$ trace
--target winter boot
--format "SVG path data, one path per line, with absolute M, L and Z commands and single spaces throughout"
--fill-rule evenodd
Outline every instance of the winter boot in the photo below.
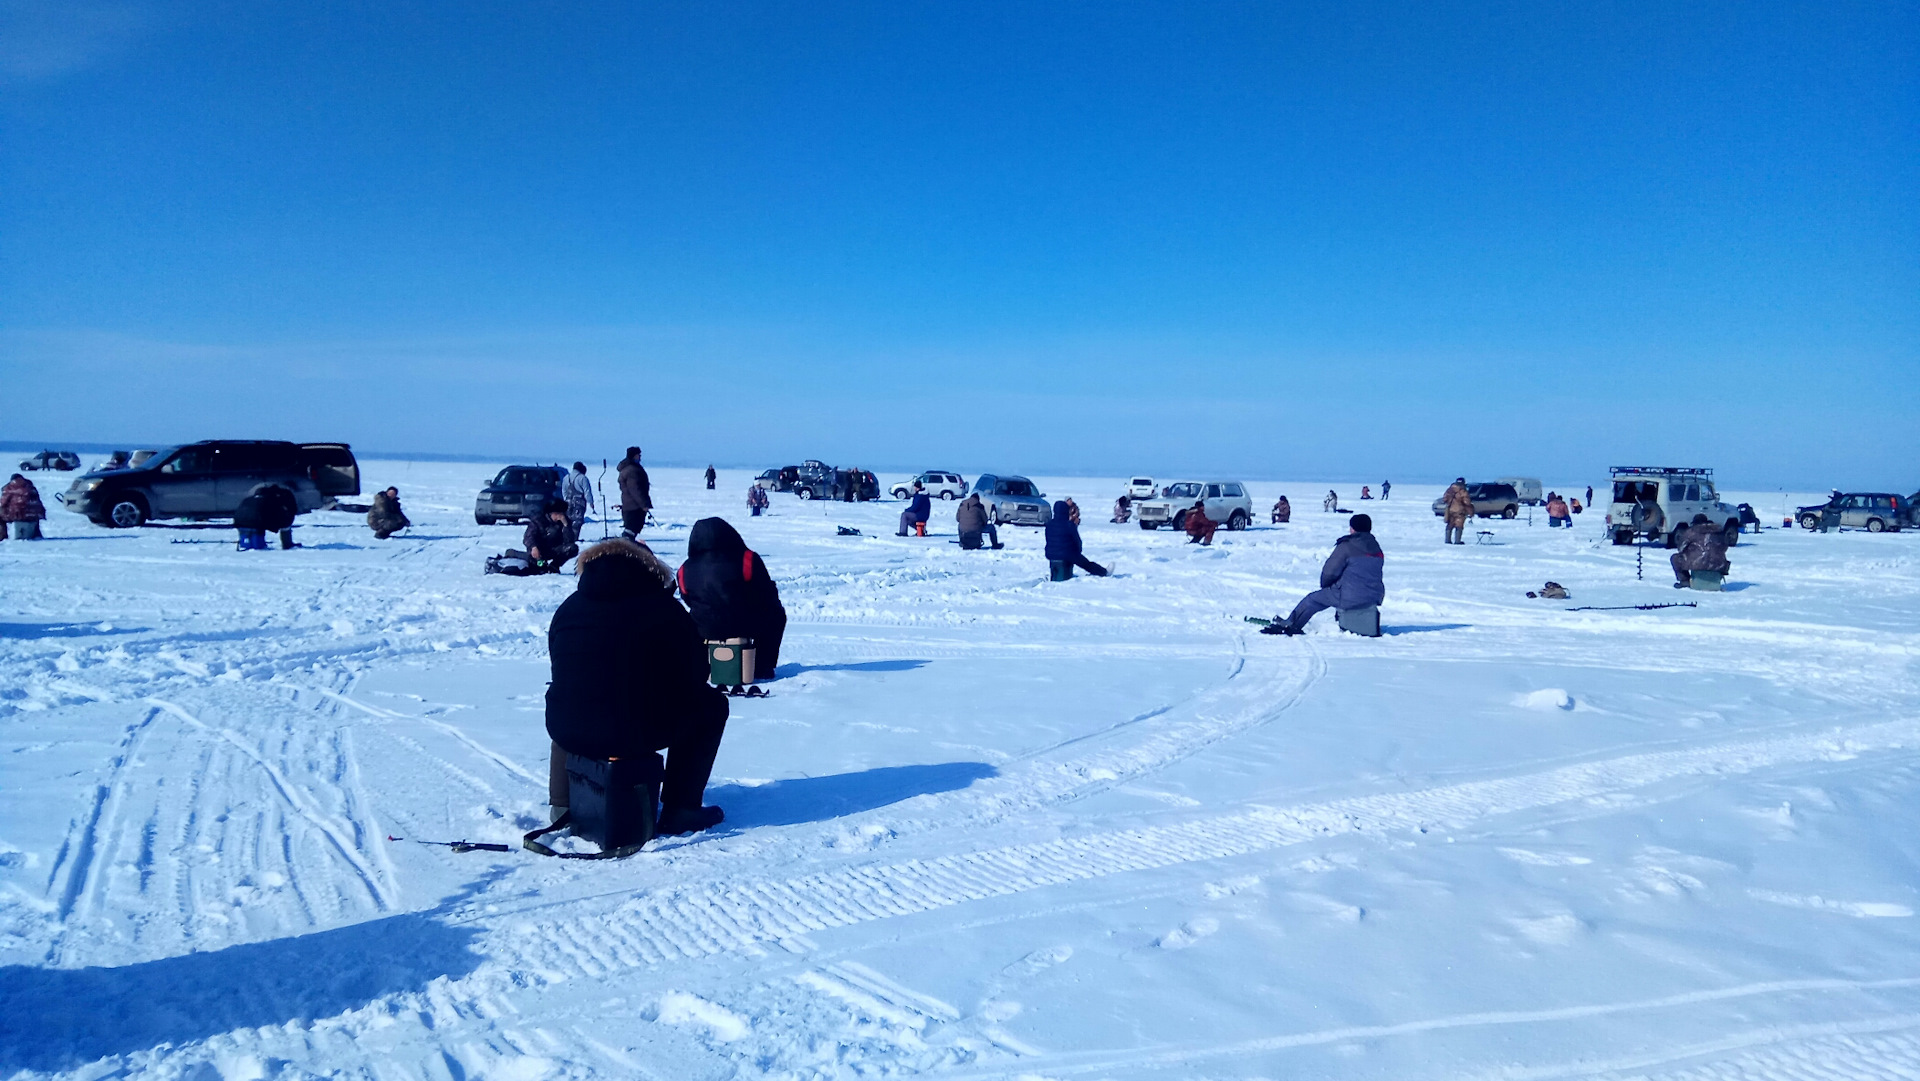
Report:
M 677 835 L 703 831 L 717 825 L 724 820 L 724 812 L 720 807 L 710 805 L 697 807 L 668 807 L 662 810 L 658 823 L 657 833 L 661 835 Z

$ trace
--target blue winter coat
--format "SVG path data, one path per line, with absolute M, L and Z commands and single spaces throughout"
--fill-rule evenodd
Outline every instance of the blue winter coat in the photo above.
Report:
M 930 519 L 931 505 L 931 496 L 922 490 L 912 496 L 908 510 L 913 521 L 925 522 Z
M 1045 525 L 1045 557 L 1049 560 L 1070 561 L 1082 555 L 1082 544 L 1077 525 L 1072 522 L 1066 501 L 1055 501 L 1051 516 Z
M 1350 534 L 1337 541 L 1333 552 L 1323 566 L 1320 579 L 1321 587 L 1334 593 L 1335 607 L 1342 609 L 1359 608 L 1381 603 L 1384 598 L 1384 554 L 1371 532 Z

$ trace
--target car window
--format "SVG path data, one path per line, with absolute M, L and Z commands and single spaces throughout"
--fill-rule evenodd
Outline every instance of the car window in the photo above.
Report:
M 1000 482 L 995 493 L 1019 497 L 1031 497 L 1035 495 L 1034 488 L 1029 481 L 1022 479 L 1007 479 Z
M 976 490 L 992 493 L 996 478 L 992 475 L 982 475 L 978 480 L 975 486 Z
M 1130 485 L 1137 487 L 1151 486 L 1153 482 L 1151 478 L 1141 477 L 1135 477 L 1130 480 Z
M 1169 498 L 1198 498 L 1200 489 L 1199 485 L 1191 482 L 1184 482 L 1171 485 L 1166 488 L 1166 493 Z
M 1237 483 L 1228 483 L 1223 486 L 1224 494 L 1229 497 L 1240 497 L 1245 494 L 1241 485 Z
M 1221 495 L 1221 488 L 1219 484 L 1208 484 L 1206 487 L 1206 496 L 1210 498 L 1219 498 Z
M 180 450 L 161 466 L 161 472 L 175 474 L 186 474 L 207 472 L 211 470 L 213 457 L 211 448 L 203 447 L 193 447 Z

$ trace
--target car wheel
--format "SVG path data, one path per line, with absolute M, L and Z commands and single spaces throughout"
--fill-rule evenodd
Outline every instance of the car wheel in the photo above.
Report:
M 1886 527 L 1884 521 L 1877 518 L 1867 520 L 1866 529 L 1872 533 L 1879 533 L 1884 531 Z
M 796 493 L 799 498 L 803 500 L 810 500 L 814 497 L 811 488 L 801 487 L 796 489 Z
M 1157 529 L 1157 524 L 1143 519 L 1139 521 L 1139 527 L 1143 530 L 1151 531 Z
M 108 519 L 115 528 L 137 528 L 147 521 L 147 509 L 138 498 L 130 496 L 115 502 L 109 511 Z
M 1821 520 L 1818 515 L 1810 514 L 1805 514 L 1800 519 L 1800 525 L 1809 531 L 1817 529 Z
M 1622 546 L 1631 545 L 1633 538 L 1633 534 L 1629 531 L 1617 530 L 1612 533 L 1612 543 L 1616 546 Z
M 1511 520 L 1517 518 L 1517 506 L 1510 505 L 1505 508 L 1501 514 L 1502 519 Z
M 1239 531 L 1244 530 L 1248 527 L 1249 521 L 1248 517 L 1243 511 L 1235 510 L 1228 519 L 1227 526 L 1230 531 Z
M 1729 549 L 1737 546 L 1741 532 L 1741 523 L 1737 520 L 1732 520 L 1727 522 L 1723 528 L 1723 537 Z
M 945 501 L 950 501 L 955 498 L 955 494 L 950 490 L 945 490 L 940 493 L 940 498 Z
M 491 517 L 478 514 L 476 514 L 475 519 L 477 524 L 483 526 L 489 526 L 495 524 L 495 519 Z
M 896 499 L 905 500 L 909 498 L 909 493 L 906 489 L 897 488 L 892 490 L 892 496 Z
M 1186 526 L 1187 512 L 1183 511 L 1175 516 L 1171 523 L 1174 529 L 1178 532 L 1184 531 Z

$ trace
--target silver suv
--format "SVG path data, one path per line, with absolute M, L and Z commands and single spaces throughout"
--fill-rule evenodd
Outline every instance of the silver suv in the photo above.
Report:
M 1899 531 L 1907 519 L 1907 511 L 1901 497 L 1892 493 L 1846 493 L 1836 497 L 1828 503 L 1798 507 L 1796 516 L 1800 525 L 1807 530 L 1817 529 L 1823 516 L 1822 512 L 1831 507 L 1839 512 L 1839 525 L 1846 528 L 1864 529 L 1870 532 Z
M 1136 503 L 1136 513 L 1140 528 L 1150 531 L 1169 524 L 1176 529 L 1184 529 L 1186 515 L 1196 501 L 1204 499 L 1207 517 L 1231 530 L 1246 529 L 1252 517 L 1252 501 L 1243 483 L 1227 481 L 1204 482 L 1196 481 L 1180 481 L 1165 485 L 1159 497 Z
M 1710 469 L 1669 467 L 1612 467 L 1613 482 L 1612 502 L 1605 519 L 1615 546 L 1631 544 L 1636 536 L 1663 540 L 1667 547 L 1678 547 L 1680 533 L 1699 513 L 1723 528 L 1729 546 L 1737 544 L 1741 528 L 1740 509 L 1719 500 Z
M 1466 486 L 1476 516 L 1482 518 L 1498 517 L 1511 520 L 1517 517 L 1519 506 L 1525 501 L 1520 493 L 1512 483 L 1501 482 L 1472 482 Z M 1445 512 L 1446 498 L 1444 494 L 1431 505 L 1435 516 L 1443 516 Z
M 1045 525 L 1051 518 L 1051 507 L 1044 495 L 1031 480 L 1022 476 L 984 474 L 974 483 L 973 490 L 986 506 L 989 519 L 996 524 Z
M 930 497 L 948 500 L 962 498 L 969 492 L 969 486 L 959 474 L 948 471 L 928 471 L 892 487 L 891 493 L 895 498 L 904 500 L 911 498 L 913 483 L 920 483 Z

